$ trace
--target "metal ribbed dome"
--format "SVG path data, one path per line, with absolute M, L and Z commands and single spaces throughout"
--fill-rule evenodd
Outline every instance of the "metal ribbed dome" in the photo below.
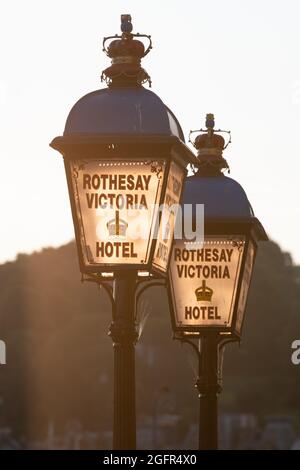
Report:
M 183 204 L 204 204 L 204 210 L 205 218 L 218 219 L 252 218 L 254 215 L 253 210 L 245 192 L 241 185 L 231 178 L 222 175 L 214 177 L 199 177 L 197 175 L 187 178 L 183 198 Z
M 114 88 L 98 90 L 88 94 L 81 98 L 74 106 L 71 110 L 67 119 L 64 134 L 66 136 L 70 136 L 76 134 L 138 134 L 151 135 L 155 134 L 167 136 L 176 136 L 184 142 L 184 136 L 179 123 L 173 113 L 167 108 L 159 97 L 154 93 L 142 87 L 136 88 Z

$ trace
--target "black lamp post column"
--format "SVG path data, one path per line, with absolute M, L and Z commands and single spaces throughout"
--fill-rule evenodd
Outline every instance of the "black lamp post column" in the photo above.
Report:
M 135 300 L 136 276 L 135 272 L 125 271 L 122 273 L 118 273 L 114 282 L 114 289 L 113 293 L 115 305 L 113 321 L 110 328 L 110 334 L 113 340 L 114 352 L 114 415 L 113 438 L 113 446 L 114 450 L 131 450 L 136 448 L 136 421 L 135 398 L 135 344 L 137 340 L 137 333 L 135 325 Z
M 217 334 L 213 333 L 211 334 L 207 334 L 201 337 L 201 348 L 199 358 L 199 377 L 196 384 L 199 394 L 199 450 L 210 450 L 218 448 L 218 395 L 221 391 L 221 387 L 219 383 L 218 370 L 219 359 L 218 354 L 219 350 L 218 345 L 218 338 Z

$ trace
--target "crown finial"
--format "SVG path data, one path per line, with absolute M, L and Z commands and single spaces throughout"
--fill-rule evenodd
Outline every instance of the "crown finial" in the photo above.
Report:
M 117 35 L 105 37 L 103 41 L 103 50 L 111 60 L 111 66 L 105 69 L 102 73 L 101 80 L 105 80 L 110 87 L 131 86 L 140 86 L 144 83 L 148 82 L 151 87 L 151 80 L 148 74 L 141 66 L 141 59 L 147 55 L 152 48 L 151 36 L 143 34 L 132 34 L 133 28 L 131 14 L 121 14 L 121 35 Z M 140 38 L 146 38 L 149 42 L 147 49 Z
M 230 131 L 225 131 L 220 129 L 214 130 L 215 123 L 214 114 L 208 113 L 205 120 L 206 129 L 201 129 L 193 131 L 190 131 L 189 140 L 198 152 L 198 159 L 199 163 L 198 167 L 200 174 L 211 175 L 215 175 L 220 174 L 222 169 L 230 169 L 226 161 L 223 157 L 223 152 L 231 141 L 231 136 Z M 229 139 L 226 144 L 224 138 L 217 133 L 225 133 L 229 134 Z M 194 133 L 199 133 L 199 134 L 193 142 L 190 137 Z

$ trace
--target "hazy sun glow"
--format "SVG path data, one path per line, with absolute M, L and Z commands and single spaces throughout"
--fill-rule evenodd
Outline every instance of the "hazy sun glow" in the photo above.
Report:
M 2 229 L 1 233 L 0 262 L 14 258 L 18 252 L 29 252 L 45 246 L 57 246 L 73 238 L 73 229 L 62 158 L 48 146 L 52 138 L 62 134 L 69 110 L 82 95 L 101 87 L 100 73 L 110 62 L 101 51 L 102 37 L 119 32 L 120 13 L 131 13 L 135 32 L 152 34 L 154 49 L 143 63 L 153 82 L 153 89 L 173 111 L 179 120 L 187 137 L 189 130 L 203 126 L 205 113 L 214 112 L 217 127 L 232 129 L 233 142 L 224 155 L 231 167 L 231 173 L 244 187 L 257 215 L 272 238 L 292 254 L 296 261 L 300 262 L 299 229 L 299 153 L 300 97 L 299 24 L 300 4 L 295 0 L 288 0 L 284 3 L 272 0 L 242 2 L 237 0 L 208 2 L 172 0 L 145 2 L 135 0 L 107 2 L 92 0 L 85 2 L 21 0 L 8 2 L 2 7 L 0 20 L 1 58 L 0 99 L 0 147 L 2 166 L 2 178 L 0 188 Z

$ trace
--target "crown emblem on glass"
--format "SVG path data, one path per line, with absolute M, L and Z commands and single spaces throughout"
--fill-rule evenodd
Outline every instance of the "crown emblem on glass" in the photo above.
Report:
M 206 285 L 206 281 L 204 280 L 203 279 L 201 287 L 198 287 L 195 291 L 195 293 L 197 301 L 207 301 L 211 302 L 212 297 L 213 293 L 213 289 L 212 289 Z
M 108 232 L 110 237 L 126 237 L 126 232 L 128 225 L 128 223 L 122 219 L 120 219 L 119 212 L 120 211 L 116 211 L 116 217 L 107 222 L 107 226 Z

